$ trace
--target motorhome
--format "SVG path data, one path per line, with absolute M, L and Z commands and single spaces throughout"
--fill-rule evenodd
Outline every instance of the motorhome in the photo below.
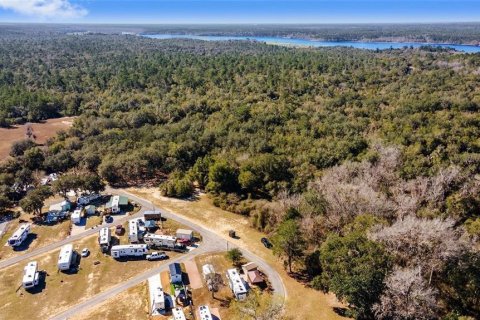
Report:
M 139 227 L 139 223 L 138 219 L 131 219 L 133 220 L 129 220 L 129 242 L 132 243 L 138 243 L 141 237 L 140 238 L 139 231 L 140 233 Z
M 92 193 L 94 194 L 85 194 L 78 198 L 77 200 L 77 204 L 80 205 L 87 205 L 91 202 L 96 200 L 101 197 L 101 195 L 96 193 Z
M 58 269 L 63 271 L 68 270 L 70 269 L 73 256 L 73 245 L 71 244 L 66 244 L 61 248 L 58 260 Z
M 39 282 L 39 278 L 38 265 L 36 261 L 32 261 L 27 264 L 24 268 L 22 283 L 23 288 L 28 289 L 35 287 Z
M 182 308 L 177 307 L 173 309 L 172 310 L 173 319 L 175 320 L 186 320 L 186 318 L 184 313 L 182 309 Z
M 144 242 L 150 246 L 157 247 L 165 248 L 169 248 L 173 249 L 175 247 L 177 238 L 172 236 L 166 235 L 162 235 L 147 233 L 144 237 Z
M 111 255 L 112 257 L 117 259 L 123 257 L 135 257 L 144 256 L 148 251 L 147 245 L 143 244 L 131 244 L 129 245 L 120 245 L 112 246 L 111 251 Z
M 111 232 L 109 228 L 107 227 L 103 227 L 105 228 L 101 228 L 99 232 L 99 237 L 98 239 L 100 247 L 103 253 L 109 252 L 108 251 L 111 240 Z
M 8 244 L 12 247 L 16 247 L 21 245 L 26 239 L 27 238 L 29 233 L 30 233 L 30 224 L 26 223 L 25 224 L 21 224 L 19 227 L 8 240 Z
M 153 299 L 152 303 L 153 309 L 158 309 L 162 310 L 165 309 L 165 300 L 164 293 L 162 287 L 159 286 L 154 289 L 154 290 L 152 298 Z
M 208 306 L 200 306 L 199 309 L 200 320 L 213 320 L 213 318 Z
M 71 215 L 71 219 L 72 223 L 76 224 L 80 224 L 81 223 L 82 209 L 76 209 Z
M 248 291 L 247 290 L 246 285 L 244 281 L 241 277 L 237 270 L 238 269 L 232 268 L 234 269 L 228 269 L 226 275 L 229 282 L 229 285 L 234 295 L 237 300 L 241 300 L 245 299 Z

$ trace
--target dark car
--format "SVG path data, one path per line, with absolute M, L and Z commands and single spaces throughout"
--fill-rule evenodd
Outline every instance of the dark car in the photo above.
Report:
M 266 238 L 265 237 L 261 238 L 261 241 L 264 246 L 269 249 L 269 248 L 273 247 L 272 246 L 271 242 Z
M 105 216 L 105 221 L 106 223 L 110 223 L 113 222 L 113 217 L 109 215 Z

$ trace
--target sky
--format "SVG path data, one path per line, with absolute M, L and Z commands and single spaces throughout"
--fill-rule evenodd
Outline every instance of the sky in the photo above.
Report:
M 199 24 L 217 23 L 221 24 L 250 23 L 403 23 L 420 22 L 424 23 L 437 22 L 480 22 L 480 0 L 0 0 L 0 22 L 43 22 L 66 23 L 110 23 L 147 24 L 175 24 L 186 23 Z

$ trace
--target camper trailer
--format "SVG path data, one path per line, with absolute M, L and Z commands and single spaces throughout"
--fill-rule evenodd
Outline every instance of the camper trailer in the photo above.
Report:
M 76 209 L 71 215 L 71 219 L 72 223 L 76 224 L 80 224 L 81 222 L 82 209 Z
M 144 236 L 144 242 L 150 246 L 157 247 L 165 248 L 169 248 L 173 249 L 175 247 L 176 243 L 176 237 L 165 235 L 160 235 L 148 233 Z
M 138 219 L 131 219 L 133 220 L 129 220 L 129 242 L 131 243 L 135 243 L 139 242 L 140 237 L 139 234 L 140 230 L 139 229 Z
M 200 320 L 213 320 L 212 315 L 210 311 L 208 306 L 200 306 L 199 308 Z
M 23 278 L 22 283 L 23 288 L 28 289 L 35 287 L 39 282 L 39 273 L 37 269 L 38 265 L 36 261 L 32 261 L 27 264 L 24 268 Z
M 66 244 L 61 248 L 58 261 L 58 269 L 62 271 L 68 270 L 70 269 L 73 256 L 73 245 L 71 244 Z
M 21 224 L 17 230 L 14 233 L 8 240 L 8 244 L 12 247 L 16 247 L 21 245 L 26 239 L 27 238 L 30 231 L 30 224 L 26 223 L 25 224 Z
M 172 310 L 173 319 L 175 320 L 186 320 L 186 318 L 182 309 L 182 308 L 177 307 L 173 309 Z
M 234 295 L 237 300 L 242 300 L 246 298 L 247 293 L 247 289 L 244 281 L 239 274 L 237 270 L 238 269 L 228 269 L 226 275 L 229 282 L 229 285 Z
M 116 259 L 124 257 L 138 257 L 146 255 L 148 250 L 147 245 L 143 244 L 132 244 L 128 245 L 120 245 L 112 246 L 111 251 L 111 256 Z
M 101 228 L 99 232 L 99 239 L 98 237 L 99 244 L 103 253 L 104 253 L 108 252 L 111 240 L 111 232 L 109 228 L 107 227 L 103 227 L 105 228 Z
M 122 209 L 126 209 L 128 205 L 128 198 L 123 196 L 115 195 L 111 197 L 109 201 L 105 206 L 106 209 L 111 211 L 112 214 L 117 214 L 122 212 Z
M 162 310 L 165 309 L 165 300 L 164 293 L 162 287 L 157 287 L 154 289 L 153 298 L 152 296 L 153 302 L 152 300 L 153 309 L 158 309 Z
M 78 198 L 77 200 L 77 204 L 80 205 L 87 205 L 91 202 L 96 200 L 102 196 L 99 194 L 93 193 L 95 194 L 85 194 Z

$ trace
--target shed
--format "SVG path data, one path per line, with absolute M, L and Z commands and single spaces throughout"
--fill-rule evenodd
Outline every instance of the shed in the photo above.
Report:
M 157 210 L 153 210 L 155 211 L 146 211 L 144 212 L 144 216 L 145 220 L 160 220 L 162 216 L 161 211 Z
M 87 215 L 94 215 L 96 213 L 96 209 L 95 205 L 89 205 L 85 207 L 85 211 Z
M 176 237 L 179 239 L 191 241 L 193 238 L 193 232 L 192 230 L 184 229 L 177 229 L 176 233 Z
M 250 271 L 247 273 L 248 281 L 252 284 L 256 284 L 263 283 L 264 281 L 264 279 L 261 274 L 258 270 L 252 270 L 254 271 Z
M 258 269 L 258 268 L 257 264 L 253 262 L 249 262 L 241 266 L 242 270 L 245 275 L 249 273 L 247 272 L 253 271 Z
M 173 263 L 169 265 L 170 280 L 172 284 L 181 284 L 182 282 L 182 272 L 181 267 L 179 263 Z

